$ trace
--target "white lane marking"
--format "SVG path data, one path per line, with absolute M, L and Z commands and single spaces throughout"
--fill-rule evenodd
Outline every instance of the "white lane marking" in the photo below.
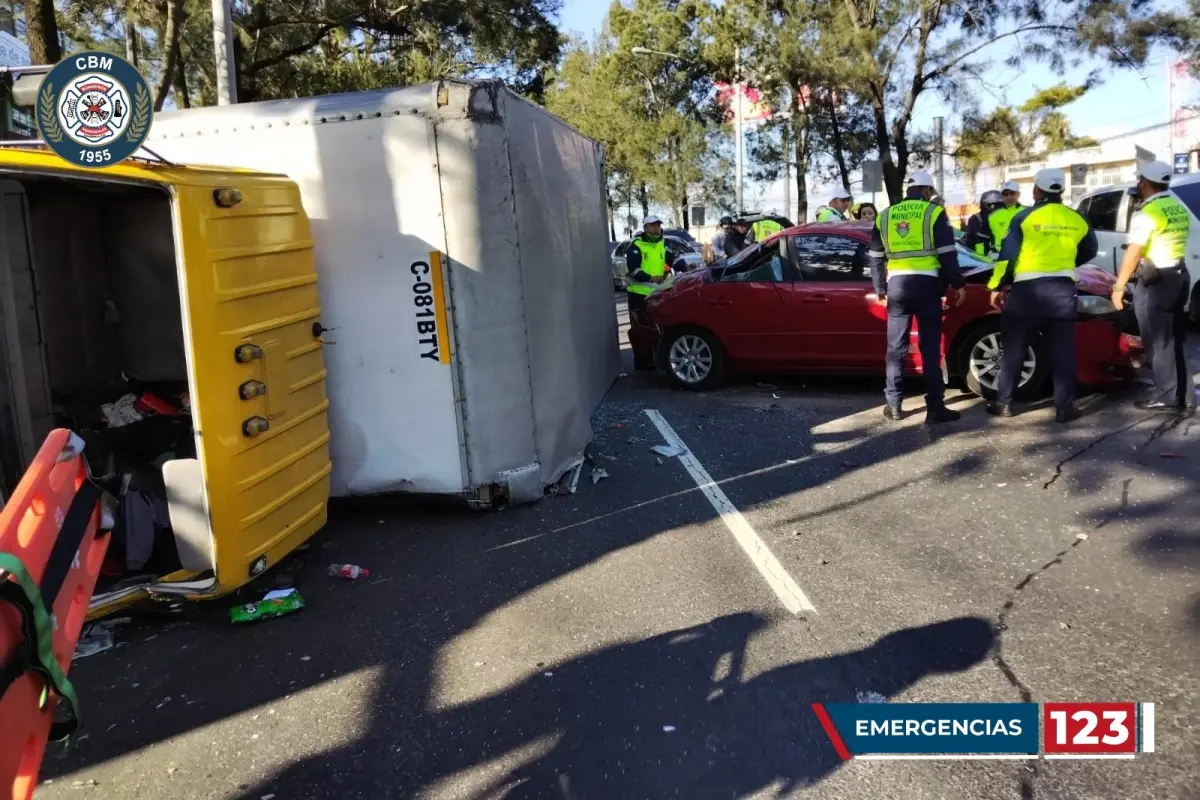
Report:
M 668 443 L 684 451 L 678 458 L 700 489 L 709 500 L 739 544 L 788 611 L 794 614 L 805 612 L 816 613 L 816 609 L 800 587 L 787 572 L 741 513 L 732 503 L 662 415 L 657 410 L 645 409 L 647 415 Z

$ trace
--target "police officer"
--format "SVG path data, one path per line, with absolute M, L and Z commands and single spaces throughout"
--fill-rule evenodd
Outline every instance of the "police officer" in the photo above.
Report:
M 627 266 L 630 282 L 627 287 L 627 305 L 632 326 L 645 308 L 647 298 L 670 273 L 670 264 L 680 255 L 669 248 L 662 234 L 662 221 L 658 216 L 650 215 L 645 218 L 642 231 L 633 240 L 626 253 Z
M 1152 395 L 1135 403 L 1135 407 L 1152 412 L 1181 410 L 1192 411 L 1196 405 L 1192 373 L 1185 346 L 1187 321 L 1184 310 L 1191 282 L 1185 259 L 1190 226 L 1190 211 L 1167 191 L 1173 169 L 1163 162 L 1152 162 L 1139 170 L 1137 185 L 1129 192 L 1141 200 L 1141 206 L 1130 222 L 1124 259 L 1113 290 L 1112 301 L 1119 310 L 1124 308 L 1126 285 L 1136 276 L 1137 287 L 1133 295 L 1133 305 L 1155 386 Z
M 1014 217 L 1026 208 L 1019 203 L 1020 191 L 1020 185 L 1014 181 L 1008 181 L 1002 186 L 1001 195 L 1004 206 L 989 214 L 989 222 L 997 250 L 1001 247 L 1006 237 Z
M 816 222 L 836 222 L 848 219 L 847 213 L 852 204 L 853 197 L 850 192 L 843 189 L 834 193 L 827 207 L 820 210 L 816 218 Z
M 1061 169 L 1047 168 L 1037 172 L 1034 179 L 1034 205 L 1014 215 L 989 284 L 993 306 L 1002 310 L 1002 355 L 996 400 L 986 406 L 989 414 L 1007 417 L 1014 416 L 1013 400 L 1031 338 L 1040 332 L 1045 342 L 1053 378 L 1056 422 L 1068 423 L 1080 417 L 1074 405 L 1076 385 L 1075 321 L 1077 316 L 1076 267 L 1090 261 L 1097 253 L 1097 240 L 1087 221 L 1078 213 L 1061 202 L 1066 180 Z
M 869 252 L 875 289 L 881 303 L 886 304 L 888 314 L 885 399 L 884 417 L 896 421 L 902 417 L 902 377 L 908 352 L 913 317 L 917 318 L 919 345 L 923 363 L 926 388 L 926 425 L 957 420 L 961 414 L 945 407 L 943 378 L 941 368 L 941 342 L 943 282 L 951 286 L 948 296 L 955 306 L 961 305 L 965 297 L 965 282 L 960 272 L 953 233 L 944 207 L 932 203 L 934 181 L 926 171 L 917 171 L 908 186 L 905 200 L 886 209 L 877 219 Z
M 754 222 L 751 228 L 754 242 L 763 242 L 770 236 L 778 232 L 783 230 L 783 226 L 774 220 L 768 217 L 764 217 Z
M 982 194 L 980 200 L 980 211 L 969 218 L 962 243 L 982 257 L 990 259 L 998 252 L 1001 242 L 996 240 L 993 235 L 990 224 L 990 216 L 1005 205 L 1000 191 L 990 190 Z

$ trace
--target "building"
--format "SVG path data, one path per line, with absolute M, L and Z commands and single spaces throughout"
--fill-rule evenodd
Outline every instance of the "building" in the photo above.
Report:
M 38 137 L 35 121 L 29 109 L 20 108 L 14 103 L 10 89 L 11 81 L 4 81 L 0 86 L 0 139 L 29 139 Z M 28 47 L 8 30 L 14 23 L 10 13 L 6 21 L 0 14 L 0 67 L 28 66 L 31 62 Z

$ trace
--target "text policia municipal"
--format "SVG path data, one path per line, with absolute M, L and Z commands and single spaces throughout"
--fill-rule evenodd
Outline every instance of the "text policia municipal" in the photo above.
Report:
M 876 736 L 902 737 L 909 736 L 1022 736 L 1022 722 L 1018 719 L 1007 720 L 978 719 L 927 719 L 857 720 L 855 726 L 855 736 Z

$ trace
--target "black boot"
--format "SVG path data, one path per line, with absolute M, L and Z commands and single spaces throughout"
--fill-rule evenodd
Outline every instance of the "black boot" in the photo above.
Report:
M 1082 415 L 1080 411 L 1074 406 L 1070 406 L 1056 410 L 1056 422 L 1060 424 L 1066 424 L 1079 419 Z
M 903 412 L 900 405 L 893 406 L 889 405 L 884 407 L 883 414 L 884 418 L 891 421 L 898 421 L 902 419 Z
M 961 418 L 960 412 L 946 408 L 944 405 L 928 408 L 925 420 L 926 425 L 937 424 L 956 421 Z
M 1003 404 L 993 402 L 986 404 L 986 411 L 990 416 L 1011 417 L 1015 416 L 1015 411 L 1012 404 Z

